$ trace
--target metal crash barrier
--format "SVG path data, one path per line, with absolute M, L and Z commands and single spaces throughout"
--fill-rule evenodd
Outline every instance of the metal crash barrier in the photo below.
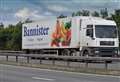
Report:
M 31 58 L 34 58 L 32 57 L 37 58 L 38 58 L 40 62 L 40 64 L 42 64 L 42 60 L 51 60 L 53 65 L 56 65 L 55 61 L 61 60 L 67 62 L 67 66 L 70 66 L 70 62 L 74 62 L 72 61 L 77 62 L 81 62 L 85 63 L 86 68 L 88 68 L 88 64 L 92 62 L 92 61 L 96 61 L 97 62 L 102 61 L 105 65 L 105 69 L 108 69 L 108 64 L 111 62 L 115 61 L 116 62 L 120 62 L 120 58 L 105 57 L 88 57 L 74 56 L 61 56 L 53 55 L 39 54 L 25 54 L 21 52 L 17 53 L 10 52 L 12 53 L 0 53 L 0 56 L 6 56 L 6 61 L 9 61 L 9 56 L 13 56 L 16 57 L 16 62 L 20 62 L 18 60 L 19 57 L 26 57 L 27 59 L 27 63 L 30 63 Z

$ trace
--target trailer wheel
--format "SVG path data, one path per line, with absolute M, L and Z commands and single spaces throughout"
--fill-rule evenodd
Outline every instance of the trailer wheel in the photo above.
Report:
M 70 52 L 68 49 L 64 49 L 64 51 L 63 49 L 61 55 L 64 56 L 69 56 Z
M 71 56 L 76 56 L 76 50 L 71 50 L 70 55 Z
M 44 54 L 44 50 L 40 50 L 39 52 L 42 56 Z
M 90 55 L 89 51 L 85 50 L 83 54 L 83 56 L 88 57 L 90 57 Z M 90 63 L 94 61 L 91 60 L 87 60 L 83 62 L 89 62 Z
M 89 57 L 90 54 L 89 53 L 86 49 L 83 53 L 83 56 L 88 57 Z

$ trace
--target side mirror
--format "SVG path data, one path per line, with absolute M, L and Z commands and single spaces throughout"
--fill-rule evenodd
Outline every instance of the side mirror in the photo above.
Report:
M 95 40 L 95 38 L 91 37 L 92 40 Z

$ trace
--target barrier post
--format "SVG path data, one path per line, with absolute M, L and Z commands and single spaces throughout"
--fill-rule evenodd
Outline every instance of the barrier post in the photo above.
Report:
M 107 71 L 108 67 L 108 63 L 109 62 L 105 61 L 105 68 Z
M 40 58 L 40 64 L 42 64 L 42 58 Z
M 29 63 L 29 56 L 27 56 L 27 63 Z
M 88 68 L 88 62 L 90 62 L 86 60 L 86 62 L 85 67 Z
M 67 60 L 67 66 L 70 67 L 70 62 L 71 61 Z
M 55 60 L 53 58 L 52 63 L 54 66 L 55 64 Z
M 16 56 L 16 62 L 18 62 L 18 56 Z
M 6 55 L 6 61 L 8 61 L 8 55 Z

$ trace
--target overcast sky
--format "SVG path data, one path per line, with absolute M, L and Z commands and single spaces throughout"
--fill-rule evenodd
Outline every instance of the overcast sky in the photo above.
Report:
M 120 9 L 120 0 L 0 0 L 0 22 L 2 22 L 6 24 L 10 24 L 11 23 L 13 24 L 21 20 L 26 20 L 24 19 L 29 18 L 34 20 L 45 19 L 43 18 L 54 17 L 61 15 L 59 14 L 63 14 L 69 16 L 73 13 L 71 12 L 73 12 L 84 9 L 90 10 L 91 12 L 95 10 L 99 11 L 99 10 L 104 8 L 108 8 L 109 13 L 110 12 L 113 12 L 115 8 L 116 9 Z

